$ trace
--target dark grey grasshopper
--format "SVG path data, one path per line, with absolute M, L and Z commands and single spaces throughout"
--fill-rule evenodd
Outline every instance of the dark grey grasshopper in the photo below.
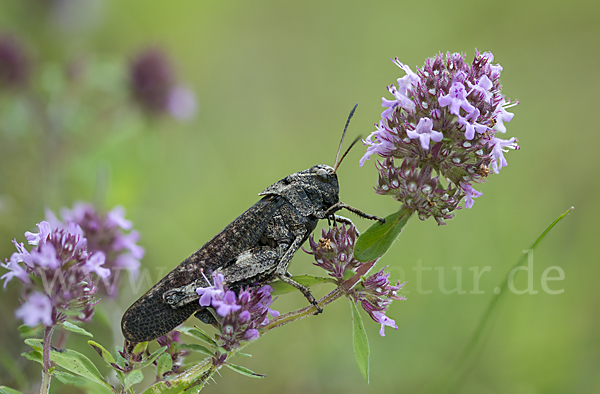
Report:
M 335 168 L 321 164 L 290 175 L 268 187 L 258 195 L 265 196 L 242 214 L 156 284 L 126 311 L 121 322 L 124 338 L 132 342 L 149 341 L 166 334 L 182 323 L 193 314 L 205 323 L 214 323 L 213 310 L 199 305 L 196 289 L 213 285 L 206 280 L 215 271 L 223 273 L 225 287 L 237 289 L 243 286 L 262 285 L 278 279 L 299 289 L 315 307 L 317 313 L 322 311 L 308 289 L 293 280 L 287 270 L 290 261 L 295 253 L 308 238 L 320 219 L 350 221 L 334 214 L 344 208 L 353 212 L 364 218 L 375 220 L 383 220 L 362 212 L 339 201 L 339 189 L 336 171 L 342 160 L 338 162 L 336 157 Z

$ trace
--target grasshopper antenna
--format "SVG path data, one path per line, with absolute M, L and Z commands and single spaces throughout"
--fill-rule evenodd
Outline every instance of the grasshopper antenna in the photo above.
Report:
M 354 114 L 355 111 L 358 105 L 358 103 L 356 103 L 350 113 L 346 123 L 345 126 L 340 142 L 335 161 L 334 168 L 334 174 L 341 162 L 341 159 L 338 163 L 339 154 L 340 154 L 344 139 L 349 123 Z M 345 155 L 346 155 L 348 151 L 346 151 L 342 157 L 342 161 Z M 351 145 L 352 146 L 356 141 Z
M 360 134 L 351 144 L 342 156 L 342 157 L 335 167 L 334 168 L 334 173 L 336 172 L 340 165 L 343 160 L 349 152 L 354 145 L 361 139 L 361 138 Z

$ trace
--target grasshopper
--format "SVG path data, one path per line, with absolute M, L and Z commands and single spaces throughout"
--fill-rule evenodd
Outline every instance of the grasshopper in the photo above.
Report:
M 196 289 L 213 285 L 206 279 L 215 271 L 224 274 L 224 286 L 235 290 L 245 286 L 263 285 L 277 279 L 298 288 L 315 308 L 315 315 L 323 311 L 308 289 L 293 280 L 287 269 L 292 257 L 313 231 L 320 219 L 346 222 L 350 220 L 334 214 L 339 210 L 346 209 L 364 218 L 383 221 L 378 217 L 370 215 L 339 201 L 339 186 L 336 172 L 343 159 L 359 138 L 354 141 L 338 162 L 339 155 L 348 124 L 355 110 L 355 106 L 347 120 L 338 151 L 334 167 L 320 164 L 303 171 L 294 173 L 269 186 L 259 194 L 262 198 L 164 277 L 133 304 L 123 315 L 121 325 L 124 338 L 131 342 L 143 342 L 155 339 L 166 334 L 185 321 L 193 314 L 207 324 L 214 323 L 214 312 L 211 307 L 203 307 L 199 305 Z

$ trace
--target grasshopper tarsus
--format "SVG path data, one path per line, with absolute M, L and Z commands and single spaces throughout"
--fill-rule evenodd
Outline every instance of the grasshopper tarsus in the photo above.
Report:
M 319 305 L 317 301 L 316 300 L 312 303 L 315 308 L 316 308 L 316 313 L 315 311 L 314 315 L 317 315 L 323 312 L 323 310 Z

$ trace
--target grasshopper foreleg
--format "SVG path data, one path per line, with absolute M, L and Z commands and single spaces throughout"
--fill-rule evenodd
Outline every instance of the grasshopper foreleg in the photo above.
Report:
M 385 224 L 385 220 L 376 216 L 365 213 L 360 210 L 342 202 L 338 202 L 330 207 L 322 213 L 322 218 L 330 217 L 332 215 L 336 212 L 342 209 L 346 209 L 354 213 L 363 218 L 371 220 L 377 220 Z

